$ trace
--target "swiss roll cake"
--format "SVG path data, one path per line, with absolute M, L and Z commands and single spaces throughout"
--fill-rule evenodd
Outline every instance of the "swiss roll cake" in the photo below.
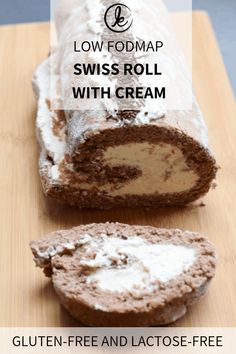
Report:
M 101 101 L 94 99 L 86 110 L 81 110 L 82 100 L 77 100 L 74 109 L 67 109 L 70 105 L 71 82 L 69 76 L 75 62 L 80 65 L 76 53 L 70 54 L 71 48 L 67 44 L 71 36 L 77 38 L 74 50 L 85 40 L 103 42 L 108 38 L 115 43 L 119 40 L 120 34 L 110 34 L 105 25 L 100 25 L 93 17 L 101 12 L 101 16 L 112 1 L 97 1 L 94 9 L 90 0 L 73 2 L 62 15 L 57 17 L 57 25 L 59 41 L 67 43 L 53 50 L 49 58 L 39 65 L 32 80 L 38 103 L 38 109 L 36 125 L 40 151 L 39 170 L 44 191 L 46 195 L 60 202 L 78 206 L 80 208 L 92 208 L 107 209 L 117 207 L 149 207 L 173 205 L 185 205 L 193 202 L 206 194 L 213 185 L 217 170 L 216 161 L 209 147 L 207 129 L 204 119 L 193 94 L 192 109 L 174 110 L 164 109 L 144 94 L 139 100 L 131 100 L 130 109 L 113 106 L 110 100 Z M 161 18 L 162 22 L 156 21 L 154 16 L 149 19 L 144 16 L 142 31 L 154 33 L 157 39 L 162 38 L 161 34 L 168 30 L 168 23 Z M 79 57 L 82 63 L 90 62 L 97 66 L 109 59 L 106 53 L 88 53 L 84 50 Z M 78 81 L 82 87 L 101 84 L 101 76 L 81 75 Z M 50 94 L 50 76 L 56 87 L 57 100 L 61 100 L 65 109 L 55 109 L 55 104 Z M 134 17 L 142 20 L 143 8 L 143 0 L 135 1 Z M 136 43 L 139 33 L 131 27 L 127 35 L 130 42 Z M 114 85 L 113 75 L 107 75 L 104 84 Z M 160 56 L 160 67 L 164 67 L 168 61 Z M 56 58 L 56 66 L 50 69 L 50 62 Z M 129 61 L 131 56 L 131 64 L 139 60 L 129 54 Z M 140 44 L 140 48 L 147 48 L 147 45 Z M 154 49 L 158 50 L 160 40 Z M 120 60 L 126 60 L 125 54 Z

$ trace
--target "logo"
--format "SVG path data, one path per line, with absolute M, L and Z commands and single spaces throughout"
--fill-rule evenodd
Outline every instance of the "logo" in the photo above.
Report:
M 105 23 L 108 28 L 112 31 L 117 33 L 121 33 L 126 31 L 132 26 L 133 22 L 132 14 L 131 13 L 131 9 L 127 6 L 125 4 L 117 3 L 118 4 L 114 4 L 107 9 L 104 18 Z

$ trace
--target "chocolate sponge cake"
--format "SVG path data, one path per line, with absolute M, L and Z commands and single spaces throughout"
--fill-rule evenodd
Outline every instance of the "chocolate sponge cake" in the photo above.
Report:
M 159 229 L 147 226 L 132 226 L 116 223 L 83 225 L 69 230 L 55 232 L 37 241 L 30 243 L 36 265 L 44 269 L 45 274 L 52 277 L 52 282 L 61 302 L 74 318 L 87 325 L 94 326 L 141 326 L 164 325 L 175 321 L 186 313 L 188 307 L 194 303 L 205 294 L 207 287 L 215 272 L 216 258 L 214 247 L 198 233 L 176 230 Z
M 68 107 L 70 84 L 69 75 L 70 69 L 77 60 L 75 54 L 70 54 L 71 48 L 65 44 L 52 52 L 50 57 L 39 66 L 34 75 L 33 84 L 38 101 L 37 126 L 37 133 L 40 149 L 39 169 L 45 194 L 61 202 L 84 208 L 94 208 L 107 209 L 117 207 L 183 205 L 193 202 L 208 192 L 216 175 L 217 168 L 215 160 L 208 146 L 207 128 L 194 96 L 192 110 L 169 110 L 154 104 L 147 99 L 132 102 L 131 109 L 115 109 L 107 102 L 102 105 L 95 99 L 88 110 L 79 110 L 82 103 L 78 101 L 78 109 L 55 109 L 50 93 L 50 75 L 57 88 L 58 96 L 56 100 L 63 101 L 63 106 Z M 96 39 L 103 42 L 108 34 L 115 42 L 121 35 L 109 34 L 104 26 L 98 26 L 93 16 L 100 7 L 103 12 L 105 4 L 113 1 L 96 1 L 97 10 L 91 11 L 91 1 L 86 0 L 77 7 L 61 16 L 57 22 L 59 38 L 67 39 L 74 35 L 79 42 Z M 151 17 L 150 22 L 146 21 L 143 26 L 152 27 L 154 37 L 158 38 L 163 34 L 162 29 L 167 28 L 167 24 L 157 21 Z M 91 62 L 99 64 L 104 58 L 81 53 L 79 59 L 83 62 Z M 147 11 L 147 6 L 142 7 L 142 0 L 136 1 L 135 16 L 142 20 L 142 11 Z M 92 86 L 98 78 L 81 76 L 80 79 L 81 85 Z M 131 30 L 126 36 L 134 38 L 139 36 Z M 161 57 L 157 60 L 165 67 L 167 60 Z M 50 63 L 55 60 L 57 64 L 50 73 Z M 131 62 L 141 60 L 134 56 Z M 105 79 L 112 83 L 109 76 Z

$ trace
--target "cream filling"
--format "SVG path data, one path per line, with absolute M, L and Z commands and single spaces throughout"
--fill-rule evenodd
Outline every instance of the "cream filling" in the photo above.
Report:
M 113 196 L 119 196 L 128 194 L 135 195 L 150 195 L 156 193 L 162 194 L 169 193 L 178 193 L 186 191 L 194 187 L 198 179 L 198 175 L 188 167 L 183 152 L 175 146 L 167 143 L 151 144 L 146 142 L 144 143 L 132 143 L 108 148 L 104 153 L 103 160 L 104 164 L 112 167 L 119 166 L 126 166 L 135 167 L 142 171 L 142 175 L 132 180 L 121 183 L 114 184 L 109 183 L 99 187 L 99 189 L 108 193 Z M 80 186 L 89 189 L 95 186 L 84 184 Z
M 86 258 L 82 260 L 81 264 L 89 268 L 90 273 L 87 277 L 87 284 L 95 283 L 97 287 L 105 291 L 118 292 L 140 290 L 145 289 L 151 291 L 158 286 L 157 281 L 164 283 L 175 278 L 191 267 L 194 263 L 196 259 L 196 250 L 190 247 L 181 245 L 165 244 L 152 244 L 139 237 L 131 237 L 126 240 L 115 237 L 110 237 L 104 236 L 98 241 L 92 241 L 88 246 L 92 253 L 95 253 L 95 258 L 91 259 Z

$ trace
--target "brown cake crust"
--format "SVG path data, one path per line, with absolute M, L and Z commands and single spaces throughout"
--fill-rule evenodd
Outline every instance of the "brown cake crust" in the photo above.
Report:
M 173 205 L 185 205 L 198 199 L 207 193 L 212 186 L 212 182 L 216 176 L 217 168 L 215 160 L 208 150 L 199 143 L 189 136 L 175 128 L 163 126 L 146 125 L 138 127 L 134 126 L 117 128 L 102 130 L 98 132 L 91 133 L 85 142 L 81 143 L 77 152 L 73 157 L 69 154 L 66 154 L 64 160 L 59 164 L 60 178 L 57 182 L 53 182 L 50 176 L 50 172 L 54 162 L 49 158 L 45 158 L 44 151 L 42 151 L 40 161 L 40 173 L 44 190 L 47 195 L 59 201 L 83 208 L 90 208 L 107 209 L 117 207 L 137 207 L 141 206 L 150 207 Z M 105 192 L 99 190 L 99 185 L 102 186 L 107 183 L 113 183 L 118 185 L 123 184 L 140 176 L 143 173 L 137 168 L 119 166 L 111 168 L 103 164 L 102 156 L 108 147 L 131 143 L 142 143 L 142 140 L 151 144 L 164 143 L 170 143 L 174 146 L 178 147 L 184 154 L 189 169 L 194 170 L 199 177 L 195 186 L 191 189 L 182 193 L 160 194 L 156 193 L 151 195 L 147 194 L 139 195 L 112 196 Z M 84 183 L 88 184 L 96 183 L 97 187 L 90 190 L 80 187 Z
M 61 302 L 71 314 L 75 318 L 85 324 L 93 326 L 140 326 L 163 325 L 173 322 L 185 314 L 188 307 L 204 295 L 207 287 L 215 272 L 216 256 L 214 247 L 203 237 L 197 233 L 171 229 L 159 229 L 148 226 L 133 226 L 116 223 L 107 223 L 103 224 L 97 224 L 83 225 L 73 229 L 55 232 L 46 237 L 31 243 L 31 247 L 37 265 L 44 269 L 46 275 L 51 275 L 54 287 L 59 296 Z M 135 235 L 144 239 L 150 243 L 157 244 L 183 245 L 187 247 L 193 247 L 197 252 L 197 258 L 192 266 L 186 271 L 174 279 L 164 283 L 160 282 L 157 289 L 152 292 L 145 290 L 134 292 L 121 292 L 121 293 L 105 291 L 91 284 L 85 282 L 87 274 L 86 269 L 81 263 L 85 251 L 83 244 L 84 237 L 89 236 L 93 238 L 100 238 L 105 235 L 109 237 L 114 236 L 125 239 Z

